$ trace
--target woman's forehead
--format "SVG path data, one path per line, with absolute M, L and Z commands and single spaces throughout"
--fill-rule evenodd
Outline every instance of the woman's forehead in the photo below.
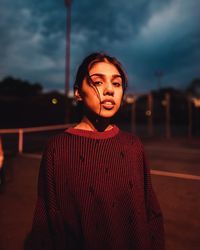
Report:
M 120 75 L 120 74 L 116 66 L 113 64 L 109 62 L 105 61 L 106 62 L 97 62 L 94 64 L 92 66 L 89 70 L 89 75 L 95 74 L 99 74 L 106 75 L 106 74 L 113 75 Z

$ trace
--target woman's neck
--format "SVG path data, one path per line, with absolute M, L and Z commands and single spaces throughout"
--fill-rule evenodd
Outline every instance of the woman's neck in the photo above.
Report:
M 109 130 L 113 128 L 113 127 L 110 123 L 110 119 L 103 118 L 99 117 L 94 119 L 90 119 L 86 116 L 84 116 L 81 121 L 81 122 L 76 125 L 75 128 L 78 129 L 86 130 L 91 131 L 97 131 L 101 132 Z

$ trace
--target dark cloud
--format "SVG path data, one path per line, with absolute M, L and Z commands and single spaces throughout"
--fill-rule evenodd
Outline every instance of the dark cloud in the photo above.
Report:
M 156 87 L 155 71 L 160 70 L 164 71 L 163 84 L 183 86 L 194 78 L 199 76 L 199 42 L 200 38 L 199 23 L 199 10 L 200 4 L 198 0 L 189 1 L 185 0 L 136 0 L 132 1 L 114 0 L 104 0 L 100 1 L 86 0 L 82 1 L 72 0 L 71 51 L 71 82 L 73 80 L 77 66 L 85 55 L 96 50 L 104 50 L 118 57 L 122 62 L 129 76 L 130 82 L 130 90 L 142 91 Z M 43 83 L 45 88 L 53 88 L 64 89 L 65 50 L 66 12 L 64 1 L 50 0 L 20 0 L 16 1 L 2 0 L 0 4 L 1 12 L 0 32 L 1 60 L 0 78 L 4 78 L 7 74 Z

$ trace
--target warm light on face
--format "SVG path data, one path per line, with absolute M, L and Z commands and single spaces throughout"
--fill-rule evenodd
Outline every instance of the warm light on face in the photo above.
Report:
M 89 80 L 86 78 L 84 79 L 81 90 L 81 97 L 83 102 L 85 106 L 95 113 L 105 118 L 111 118 L 118 110 L 120 106 L 122 99 L 123 94 L 122 79 L 120 74 L 117 68 L 112 64 L 106 61 L 107 62 L 99 62 L 95 63 L 89 71 Z

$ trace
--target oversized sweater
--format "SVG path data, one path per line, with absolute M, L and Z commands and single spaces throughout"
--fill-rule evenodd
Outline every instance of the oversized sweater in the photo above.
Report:
M 47 146 L 42 158 L 38 183 L 38 197 L 34 217 L 32 231 L 30 237 L 31 240 L 30 249 L 38 250 L 42 249 L 55 250 L 154 250 L 160 250 L 164 249 L 164 235 L 162 215 L 156 198 L 152 188 L 149 171 L 146 164 L 143 147 L 138 138 L 126 132 L 122 132 L 116 125 L 111 130 L 102 132 L 94 132 L 71 128 L 51 139 Z

